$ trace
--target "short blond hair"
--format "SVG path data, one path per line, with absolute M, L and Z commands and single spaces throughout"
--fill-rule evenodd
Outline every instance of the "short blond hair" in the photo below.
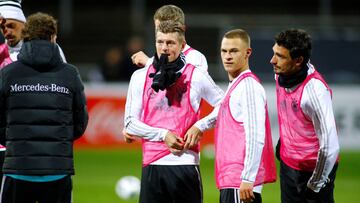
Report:
M 156 31 L 157 32 L 161 32 L 166 34 L 169 33 L 178 33 L 179 38 L 179 42 L 183 42 L 185 39 L 185 31 L 182 24 L 176 21 L 168 20 L 166 21 L 161 21 Z
M 157 20 L 161 21 L 159 22 L 171 20 L 174 21 L 181 23 L 183 25 L 185 25 L 185 15 L 181 8 L 178 7 L 174 5 L 165 5 L 159 8 L 158 8 L 154 15 L 154 21 Z
M 250 44 L 251 42 L 249 34 L 244 30 L 242 29 L 233 29 L 235 30 L 231 30 L 225 33 L 223 38 L 231 39 L 238 38 L 242 40 L 245 44 L 247 44 L 248 47 L 250 47 Z

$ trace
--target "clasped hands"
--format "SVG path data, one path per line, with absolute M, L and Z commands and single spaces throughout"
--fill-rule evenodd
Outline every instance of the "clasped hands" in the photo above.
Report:
M 174 133 L 170 131 L 169 130 L 165 136 L 164 141 L 164 142 L 169 149 L 172 154 L 176 155 L 180 155 L 185 151 L 196 146 L 202 138 L 203 132 L 198 129 L 197 127 L 193 126 L 189 128 L 184 137 L 185 138 L 182 138 Z M 133 135 L 128 134 L 125 130 L 123 130 L 123 134 L 125 142 L 130 143 L 134 142 L 135 140 L 135 136 Z
M 179 137 L 179 136 L 172 132 L 168 131 L 168 132 L 165 137 L 164 141 L 172 154 L 176 155 L 180 155 L 185 151 L 196 146 L 198 144 L 202 137 L 203 133 L 197 127 L 193 126 L 189 128 L 184 137 L 184 138 Z

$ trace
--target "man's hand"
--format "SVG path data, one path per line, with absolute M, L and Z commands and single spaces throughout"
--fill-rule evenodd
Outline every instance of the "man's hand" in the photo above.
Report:
M 184 149 L 187 149 L 192 148 L 198 144 L 201 139 L 204 133 L 197 128 L 198 127 L 192 126 L 186 133 L 184 137 L 185 142 L 184 147 Z
M 179 137 L 175 134 L 169 131 L 168 132 L 165 136 L 165 137 L 164 141 L 168 148 L 169 148 L 170 152 L 176 155 L 180 155 L 181 154 L 184 147 L 184 143 L 183 139 Z
M 244 202 L 244 203 L 248 203 L 252 202 L 255 198 L 255 196 L 253 192 L 253 183 L 243 182 L 242 182 L 240 186 L 239 192 L 240 198 L 240 200 Z
M 139 67 L 144 67 L 149 59 L 149 57 L 142 51 L 140 51 L 136 53 L 131 56 L 131 57 L 133 64 L 134 64 Z
M 122 132 L 124 139 L 124 141 L 127 143 L 131 143 L 135 141 L 135 136 L 133 135 L 131 135 L 127 133 L 126 132 L 124 128 Z

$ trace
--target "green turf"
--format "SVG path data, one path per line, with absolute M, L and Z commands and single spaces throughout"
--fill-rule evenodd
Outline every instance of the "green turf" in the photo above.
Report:
M 132 175 L 140 177 L 141 171 L 141 155 L 140 150 L 96 150 L 82 149 L 75 152 L 75 160 L 76 174 L 73 178 L 73 194 L 75 203 L 133 203 L 138 202 L 137 199 L 127 200 L 120 199 L 115 193 L 115 186 L 116 182 L 121 176 Z M 335 184 L 335 199 L 337 203 L 348 202 L 360 202 L 360 196 L 359 189 L 360 185 L 360 152 L 341 152 L 340 162 Z M 213 160 L 201 157 L 201 171 L 203 180 L 204 194 L 204 203 L 218 203 L 218 192 L 215 187 L 213 164 Z M 264 203 L 280 203 L 279 181 L 275 182 L 277 183 L 265 185 L 262 194 Z

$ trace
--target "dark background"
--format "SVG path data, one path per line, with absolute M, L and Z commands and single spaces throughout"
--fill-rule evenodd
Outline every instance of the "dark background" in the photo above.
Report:
M 209 72 L 216 81 L 226 81 L 226 75 L 222 68 L 219 53 L 219 46 L 222 35 L 230 29 L 241 28 L 248 31 L 252 39 L 253 54 L 250 61 L 251 68 L 264 82 L 271 82 L 273 78 L 272 68 L 269 62 L 272 55 L 273 36 L 283 29 L 295 27 L 305 29 L 313 36 L 313 55 L 311 61 L 330 83 L 360 83 L 360 7 L 357 0 L 275 0 L 231 1 L 200 0 L 190 1 L 128 0 L 104 0 L 100 1 L 90 0 L 23 0 L 22 6 L 26 16 L 38 11 L 49 13 L 56 17 L 59 21 L 59 27 L 58 42 L 64 51 L 69 63 L 77 65 L 86 81 L 88 71 L 96 67 L 108 48 L 115 45 L 125 47 L 128 40 L 133 36 L 141 36 L 144 40 L 146 53 L 150 55 L 154 54 L 153 15 L 156 9 L 165 4 L 174 4 L 182 8 L 186 15 L 187 32 L 186 37 L 188 43 L 206 55 L 209 65 Z

